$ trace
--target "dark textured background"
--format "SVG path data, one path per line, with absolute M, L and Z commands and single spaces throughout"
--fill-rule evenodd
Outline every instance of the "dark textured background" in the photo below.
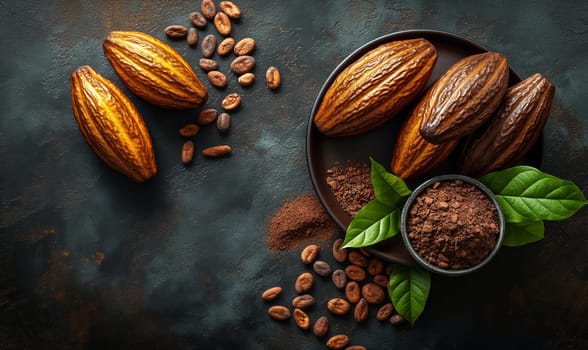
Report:
M 323 343 L 292 324 L 271 321 L 259 296 L 263 289 L 281 283 L 286 289 L 282 301 L 287 302 L 294 295 L 292 281 L 302 270 L 297 251 L 277 253 L 269 251 L 264 242 L 267 222 L 286 198 L 312 191 L 305 160 L 305 133 L 311 107 L 322 83 L 339 61 L 358 47 L 380 35 L 398 30 L 424 28 L 455 32 L 507 56 L 512 68 L 524 77 L 539 71 L 552 80 L 558 92 L 545 130 L 543 170 L 575 182 L 588 194 L 588 104 L 586 98 L 588 75 L 588 3 L 584 1 L 482 1 L 238 1 L 244 16 L 234 27 L 234 37 L 253 36 L 258 42 L 256 72 L 260 77 L 269 65 L 279 66 L 284 86 L 275 94 L 266 89 L 260 79 L 248 90 L 240 89 L 233 79 L 227 91 L 240 91 L 244 97 L 243 107 L 235 113 L 232 132 L 223 138 L 212 128 L 204 129 L 195 141 L 198 148 L 223 141 L 235 146 L 232 157 L 213 161 L 198 156 L 192 166 L 185 168 L 178 159 L 181 143 L 176 129 L 195 118 L 195 111 L 161 111 L 132 96 L 152 132 L 159 169 L 157 177 L 140 186 L 106 167 L 88 148 L 78 130 L 71 111 L 68 76 L 77 66 L 88 64 L 113 81 L 119 82 L 102 54 L 101 41 L 110 30 L 141 30 L 163 39 L 162 29 L 169 24 L 188 24 L 186 15 L 199 7 L 198 1 L 0 1 L 1 57 L 0 62 L 0 208 L 0 349 L 321 349 Z M 547 224 L 545 241 L 522 248 L 502 250 L 494 263 L 478 274 L 457 279 L 434 278 L 427 307 L 414 328 L 393 326 L 372 320 L 358 327 L 349 317 L 334 321 L 334 330 L 349 333 L 353 341 L 373 349 L 521 349 L 588 349 L 588 211 L 584 209 L 570 220 Z M 182 43 L 172 43 L 195 66 L 200 52 Z M 320 281 L 315 293 L 321 302 L 334 293 L 329 281 Z M 224 93 L 213 89 L 207 106 L 217 107 Z M 225 71 L 229 60 L 221 60 Z

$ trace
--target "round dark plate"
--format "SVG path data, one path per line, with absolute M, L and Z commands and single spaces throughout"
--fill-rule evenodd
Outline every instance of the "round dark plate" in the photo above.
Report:
M 326 181 L 326 171 L 336 162 L 358 161 L 368 163 L 370 155 L 389 170 L 397 133 L 403 120 L 414 104 L 408 107 L 398 116 L 379 128 L 364 134 L 350 137 L 333 138 L 321 134 L 313 123 L 313 119 L 326 91 L 340 72 L 351 63 L 370 50 L 389 41 L 417 38 L 426 38 L 437 48 L 438 58 L 431 76 L 427 84 L 427 88 L 446 71 L 454 63 L 467 56 L 489 51 L 480 45 L 470 40 L 451 33 L 429 30 L 410 30 L 387 34 L 367 43 L 352 53 L 335 68 L 323 85 L 314 103 L 308 124 L 306 149 L 309 172 L 316 193 L 329 214 L 342 229 L 346 230 L 351 218 L 339 205 Z M 369 252 L 385 260 L 410 265 L 417 265 L 405 247 L 399 234 L 392 238 L 367 248 Z M 456 172 L 454 155 L 432 172 L 406 182 L 412 190 L 429 177 Z M 542 155 L 542 137 L 531 150 L 524 163 L 539 167 Z M 509 86 L 520 82 L 520 77 L 510 68 Z

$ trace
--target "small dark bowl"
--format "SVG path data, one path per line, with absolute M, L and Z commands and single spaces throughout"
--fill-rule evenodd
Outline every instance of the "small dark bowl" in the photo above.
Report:
M 468 274 L 478 270 L 490 262 L 500 249 L 504 237 L 505 223 L 503 212 L 494 194 L 484 185 L 480 182 L 470 177 L 452 174 L 450 175 L 443 175 L 434 177 L 426 181 L 414 190 L 407 200 L 403 208 L 401 215 L 401 233 L 404 243 L 410 254 L 420 266 L 433 273 L 446 276 L 459 276 Z M 499 234 L 496 245 L 486 258 L 477 265 L 468 268 L 456 270 L 448 269 L 444 269 L 432 264 L 418 254 L 411 245 L 406 227 L 406 222 L 411 208 L 416 198 L 421 195 L 424 190 L 431 186 L 436 182 L 448 181 L 449 180 L 461 180 L 473 185 L 485 194 L 491 201 L 496 208 L 498 216 Z

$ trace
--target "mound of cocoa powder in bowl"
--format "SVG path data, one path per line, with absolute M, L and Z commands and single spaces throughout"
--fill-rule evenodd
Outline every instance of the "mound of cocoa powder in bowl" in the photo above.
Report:
M 407 231 L 410 242 L 417 254 L 432 264 L 444 269 L 458 270 L 475 266 L 481 263 L 490 253 L 496 245 L 499 234 L 499 229 L 497 209 L 486 195 L 473 185 L 459 180 L 448 180 L 435 183 L 420 194 L 410 209 L 407 221 Z

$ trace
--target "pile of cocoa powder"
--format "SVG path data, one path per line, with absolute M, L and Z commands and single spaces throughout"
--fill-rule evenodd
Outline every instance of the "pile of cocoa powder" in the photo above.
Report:
M 369 164 L 352 161 L 348 161 L 345 165 L 340 162 L 335 162 L 327 171 L 327 183 L 331 189 L 335 198 L 344 211 L 352 217 L 370 201 L 375 198 L 374 191 L 371 182 L 371 169 Z
M 496 245 L 499 233 L 499 229 L 497 209 L 485 194 L 473 185 L 459 180 L 450 180 L 435 183 L 420 194 L 410 209 L 407 225 L 408 235 L 411 245 L 419 255 L 432 264 L 444 269 L 458 270 L 475 266 L 481 263 L 490 253 Z

